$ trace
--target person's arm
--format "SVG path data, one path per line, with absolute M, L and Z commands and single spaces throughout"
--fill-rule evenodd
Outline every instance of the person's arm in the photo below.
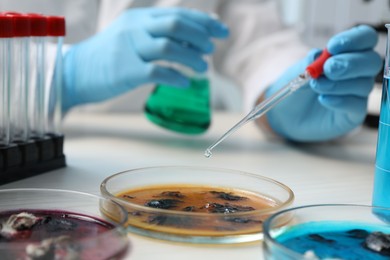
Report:
M 374 30 L 363 26 L 333 37 L 328 44 L 329 50 L 333 56 L 325 65 L 325 76 L 312 82 L 306 87 L 295 93 L 276 106 L 257 122 L 262 128 L 283 138 L 301 142 L 330 140 L 344 135 L 350 132 L 361 124 L 366 114 L 367 99 L 373 85 L 374 78 L 381 68 L 381 61 L 379 55 L 373 51 L 377 41 L 377 36 Z M 246 13 L 242 18 L 243 24 L 239 24 L 249 32 L 244 33 L 240 30 L 231 27 L 231 35 L 234 42 L 226 57 L 221 56 L 223 72 L 235 79 L 242 87 L 246 112 L 253 108 L 256 103 L 266 98 L 304 71 L 306 66 L 318 55 L 318 51 L 309 53 L 309 49 L 300 41 L 297 32 L 285 29 L 277 19 L 276 1 L 258 2 L 250 2 L 238 9 L 233 8 L 235 2 L 226 2 L 231 4 L 228 10 L 233 14 Z M 341 72 L 343 65 L 345 70 Z
M 127 10 L 121 15 L 106 29 L 92 37 L 71 47 L 64 57 L 64 110 L 68 111 L 71 107 L 86 103 L 103 101 L 114 97 L 147 83 L 161 83 L 181 87 L 186 87 L 189 81 L 186 76 L 173 69 L 159 65 L 155 61 L 163 60 L 181 64 L 199 72 L 207 70 L 207 65 L 202 55 L 214 52 L 214 47 L 211 38 L 225 38 L 228 34 L 228 30 L 224 25 L 203 12 L 180 8 L 143 8 Z
M 368 26 L 359 26 L 336 35 L 329 40 L 327 48 L 332 55 L 324 64 L 324 75 L 315 80 L 311 80 L 306 86 L 298 90 L 267 113 L 265 117 L 257 122 L 263 125 L 267 122 L 271 129 L 280 136 L 293 141 L 306 142 L 328 141 L 342 136 L 352 131 L 361 125 L 366 115 L 368 96 L 374 84 L 374 80 L 382 65 L 380 55 L 373 50 L 377 42 L 378 37 L 374 29 Z M 321 52 L 320 50 L 313 50 L 303 59 L 290 68 L 266 90 L 264 98 L 267 98 L 284 86 L 291 80 L 303 72 L 306 68 Z

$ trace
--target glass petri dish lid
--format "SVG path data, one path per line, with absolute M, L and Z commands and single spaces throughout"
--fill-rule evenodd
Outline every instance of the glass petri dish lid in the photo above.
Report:
M 293 203 L 294 195 L 291 189 L 278 181 L 255 174 L 228 169 L 192 166 L 159 166 L 128 170 L 115 174 L 105 179 L 100 186 L 102 195 L 121 204 L 128 212 L 127 231 L 149 237 L 171 241 L 202 244 L 232 244 L 259 241 L 263 238 L 262 224 L 265 219 L 277 211 L 287 208 Z M 285 222 L 290 221 L 286 217 Z
M 390 209 L 364 205 L 342 204 L 319 204 L 317 205 L 310 205 L 286 209 L 274 214 L 265 221 L 263 226 L 264 234 L 263 252 L 266 260 L 287 259 L 295 260 L 302 259 L 342 259 L 346 260 L 355 259 L 390 259 Z M 281 225 L 281 224 L 287 216 L 292 218 L 288 224 Z
M 130 246 L 124 226 L 127 221 L 127 211 L 119 204 L 106 198 L 76 191 L 49 189 L 5 189 L 0 191 L 0 251 L 1 259 L 96 259 L 100 260 L 113 259 L 120 259 L 128 255 L 130 251 Z

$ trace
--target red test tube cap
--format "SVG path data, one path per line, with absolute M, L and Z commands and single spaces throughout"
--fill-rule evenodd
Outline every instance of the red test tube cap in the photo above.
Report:
M 33 13 L 29 13 L 28 16 L 30 20 L 31 28 L 31 36 L 47 36 L 47 20 L 46 16 L 38 14 Z
M 3 14 L 0 14 L 0 38 L 6 38 L 13 37 L 13 19 L 11 16 L 7 16 Z
M 47 16 L 48 30 L 48 36 L 65 36 L 66 32 L 66 28 L 65 17 L 59 16 Z
M 13 36 L 16 37 L 26 37 L 30 36 L 31 31 L 30 20 L 29 16 L 27 15 L 15 12 L 5 12 L 4 15 L 7 16 L 12 17 L 13 21 Z

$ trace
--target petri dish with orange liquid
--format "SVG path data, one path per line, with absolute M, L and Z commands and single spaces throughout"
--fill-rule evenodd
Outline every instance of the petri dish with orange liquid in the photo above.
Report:
M 101 192 L 103 196 L 111 199 L 122 205 L 128 212 L 127 231 L 149 237 L 171 241 L 204 244 L 232 244 L 258 241 L 263 238 L 262 225 L 265 219 L 277 211 L 285 208 L 292 204 L 294 195 L 290 188 L 280 182 L 255 174 L 234 170 L 192 166 L 163 166 L 136 169 L 114 174 L 103 181 L 101 185 Z M 286 218 L 286 223 L 290 220 Z

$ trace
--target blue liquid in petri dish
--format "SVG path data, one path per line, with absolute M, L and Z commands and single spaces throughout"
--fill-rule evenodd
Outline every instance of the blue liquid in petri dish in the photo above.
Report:
M 375 260 L 390 259 L 390 247 L 386 249 L 382 247 L 382 236 L 390 238 L 390 227 L 362 223 L 358 222 L 327 221 L 311 222 L 298 225 L 291 227 L 275 238 L 277 242 L 286 247 L 302 255 L 309 256 L 316 256 L 310 259 L 341 259 L 345 260 L 360 259 Z M 275 259 L 279 259 L 274 254 Z

